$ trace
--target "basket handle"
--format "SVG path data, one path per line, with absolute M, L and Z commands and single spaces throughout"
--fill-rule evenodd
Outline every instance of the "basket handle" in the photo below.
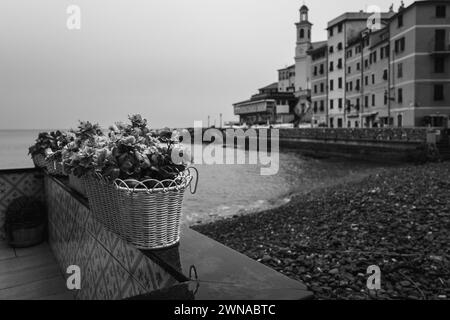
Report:
M 189 185 L 191 194 L 195 194 L 197 190 L 198 185 L 199 175 L 198 170 L 194 167 L 188 167 L 187 169 L 192 178 L 190 183 Z M 191 171 L 195 172 L 195 178 L 194 189 L 192 185 L 192 180 L 194 180 L 194 176 L 191 172 Z

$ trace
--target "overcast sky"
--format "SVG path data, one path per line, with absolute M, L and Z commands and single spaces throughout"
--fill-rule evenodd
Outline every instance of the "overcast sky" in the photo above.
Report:
M 126 119 L 127 114 L 140 113 L 150 120 L 153 127 L 169 126 L 173 127 L 192 126 L 194 120 L 202 120 L 206 123 L 208 115 L 219 124 L 219 114 L 223 113 L 224 120 L 234 120 L 232 103 L 246 99 L 259 88 L 277 80 L 276 70 L 293 63 L 295 44 L 295 23 L 299 18 L 298 10 L 304 1 L 291 0 L 30 0 L 0 0 L 0 129 L 37 128 L 67 128 L 75 126 L 78 119 L 99 122 L 103 125 Z M 396 11 L 401 0 L 344 0 L 316 0 L 306 2 L 310 9 L 310 20 L 314 24 L 312 36 L 314 41 L 326 40 L 325 26 L 328 21 L 346 11 L 360 11 L 371 5 L 378 5 L 386 11 L 393 1 Z M 66 26 L 67 6 L 75 4 L 81 8 L 81 30 L 69 31 Z

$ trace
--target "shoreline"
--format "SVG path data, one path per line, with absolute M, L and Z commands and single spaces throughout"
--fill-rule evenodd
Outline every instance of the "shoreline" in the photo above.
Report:
M 226 220 L 239 218 L 245 216 L 261 214 L 265 212 L 278 209 L 292 202 L 294 199 L 305 196 L 309 193 L 334 186 L 337 186 L 348 183 L 355 183 L 369 177 L 389 168 L 393 168 L 398 167 L 398 164 L 385 164 L 387 165 L 377 167 L 375 166 L 370 169 L 358 171 L 350 174 L 344 177 L 340 177 L 333 180 L 328 180 L 322 184 L 331 183 L 326 187 L 319 184 L 313 185 L 311 189 L 307 190 L 301 190 L 301 188 L 293 189 L 274 198 L 257 200 L 251 203 L 249 207 L 237 211 L 232 214 L 224 215 L 216 214 L 207 216 L 195 221 L 188 223 L 189 227 L 193 228 L 199 226 L 211 224 Z M 318 159 L 318 160 L 333 161 L 342 161 L 342 159 L 333 157 L 329 157 L 325 159 Z M 262 202 L 266 204 L 260 208 L 254 204 Z M 356 163 L 360 163 L 363 161 L 353 160 Z M 306 157 L 306 159 L 316 159 L 312 157 Z
M 294 195 L 290 202 L 280 207 L 256 213 L 228 218 L 211 223 L 193 226 L 192 228 L 293 278 L 304 282 L 318 299 L 450 299 L 450 196 L 450 162 L 403 166 L 383 169 L 358 181 L 352 181 L 314 190 L 302 195 Z M 366 270 L 372 264 L 381 268 L 381 290 L 377 292 L 368 291 L 366 284 L 367 279 Z

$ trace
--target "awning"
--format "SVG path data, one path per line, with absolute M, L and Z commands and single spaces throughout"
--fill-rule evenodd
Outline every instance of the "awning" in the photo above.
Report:
M 378 115 L 378 112 L 371 112 L 369 113 L 361 113 L 361 116 L 364 117 L 374 117 Z

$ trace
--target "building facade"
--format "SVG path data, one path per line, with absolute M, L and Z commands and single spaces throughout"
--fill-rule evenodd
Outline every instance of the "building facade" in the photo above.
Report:
M 328 36 L 326 42 L 312 42 L 312 24 L 309 19 L 309 9 L 305 6 L 300 7 L 300 19 L 296 26 L 296 37 L 295 64 L 278 71 L 279 79 L 276 85 L 278 92 L 292 94 L 294 107 L 289 109 L 292 117 L 275 117 L 276 121 L 291 119 L 296 122 L 310 122 L 313 127 L 326 126 L 336 128 L 361 128 L 391 126 L 400 127 L 439 126 L 449 127 L 450 109 L 450 1 L 439 0 L 416 1 L 408 7 L 401 5 L 395 13 L 393 6 L 386 12 L 377 13 L 359 12 L 347 12 L 330 21 L 327 26 Z
M 398 12 L 391 11 L 381 14 L 378 28 L 369 28 L 372 13 L 346 13 L 328 23 L 328 127 L 371 127 L 394 126 L 398 127 L 429 126 L 449 126 L 450 104 L 450 80 L 450 2 L 441 0 L 415 1 L 408 7 L 399 6 Z M 320 117 L 320 108 L 314 116 Z M 345 49 L 343 54 L 341 49 L 343 44 Z
M 328 55 L 327 44 L 325 41 L 323 44 L 315 49 L 311 49 L 309 52 L 312 60 L 311 67 L 311 102 L 313 107 L 312 116 L 312 125 L 315 127 L 326 127 L 328 122 L 328 92 L 327 87 L 328 79 L 326 70 L 328 65 Z
M 295 95 L 291 92 L 279 92 L 279 83 L 276 82 L 260 89 L 258 93 L 254 95 L 248 100 L 237 103 L 234 104 L 234 113 L 239 116 L 241 125 L 264 125 L 290 123 L 294 121 L 295 116 L 294 111 L 297 101 Z

